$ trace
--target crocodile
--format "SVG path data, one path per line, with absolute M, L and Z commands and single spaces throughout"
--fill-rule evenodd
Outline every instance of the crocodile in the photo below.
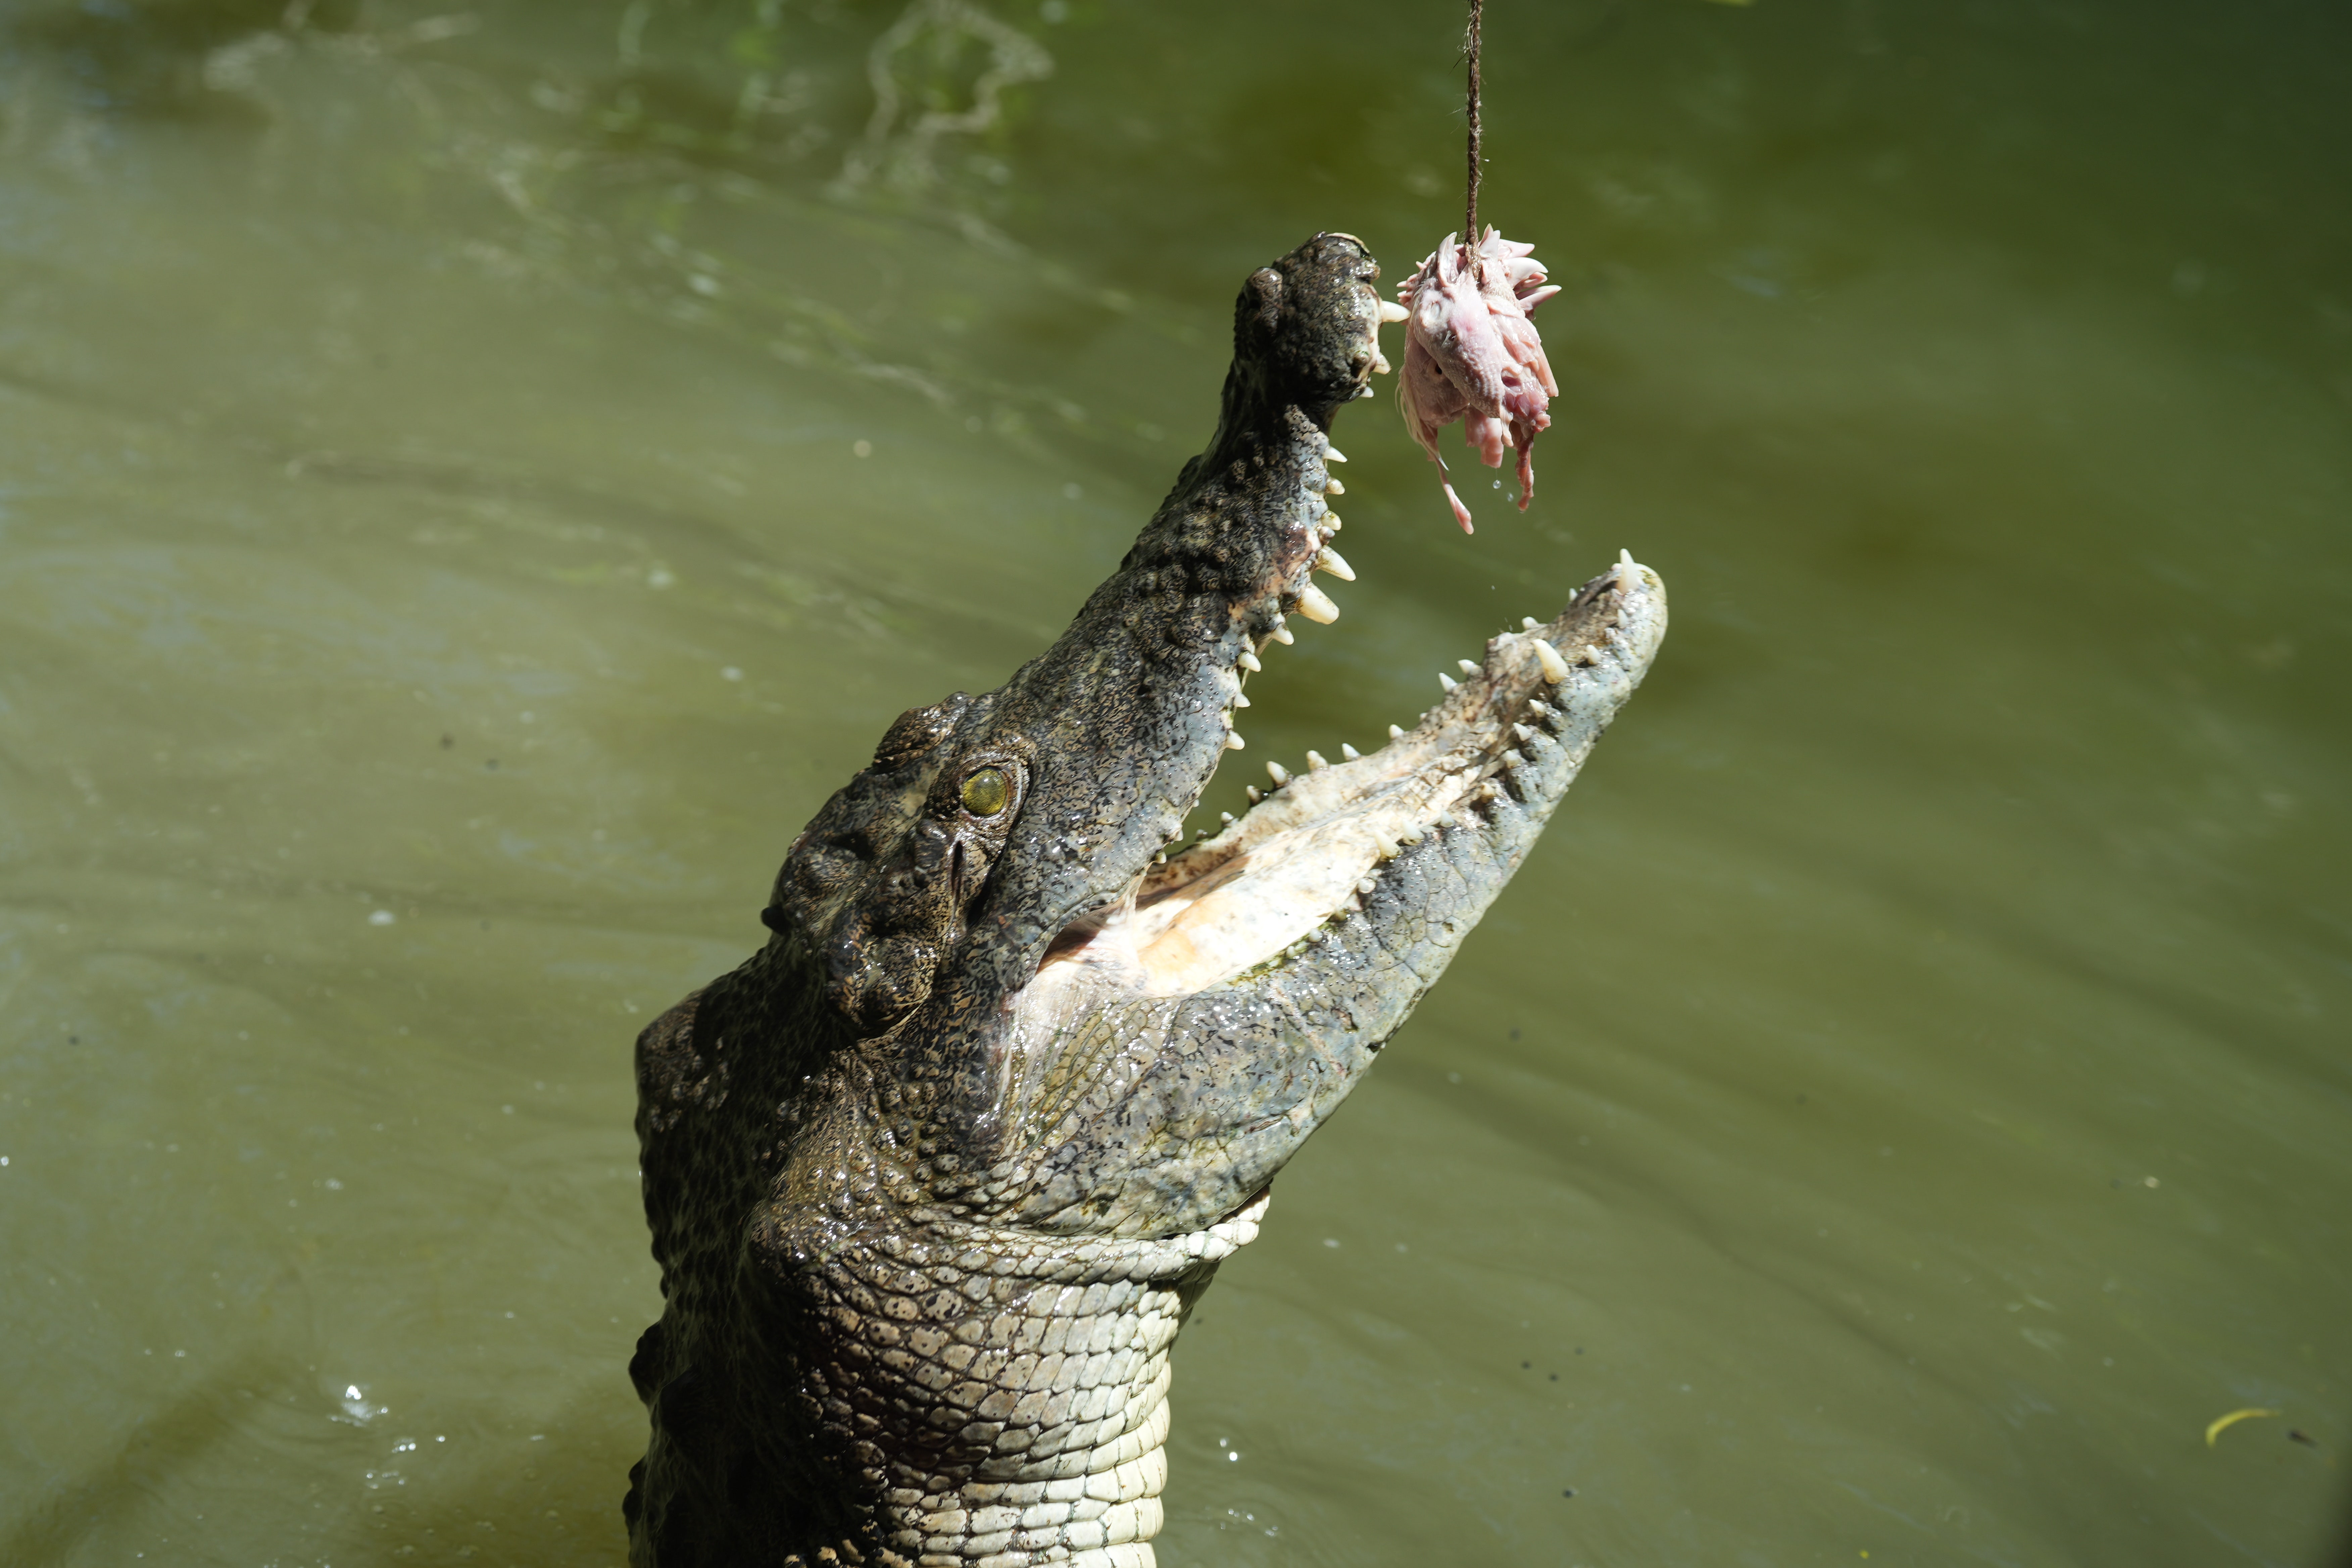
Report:
M 1648 668 L 1667 621 L 1663 583 L 1628 555 L 1580 588 L 1558 617 L 1495 635 L 1436 705 L 1376 751 L 1270 775 L 1245 815 L 1188 842 L 1182 826 L 1237 734 L 1245 681 L 1298 616 L 1328 622 L 1338 611 L 1309 574 L 1352 574 L 1334 549 L 1332 418 L 1381 367 L 1377 265 L 1359 239 L 1325 232 L 1245 279 L 1215 433 L 1060 639 L 994 691 L 908 710 L 790 847 L 761 917 L 771 935 L 755 955 L 655 1020 L 636 1042 L 642 1187 L 666 1305 L 629 1366 L 651 1430 L 623 1508 L 636 1568 L 827 1563 L 1150 1568 L 1162 1508 L 1171 1343 L 1221 1263 L 1255 1237 L 1275 1176 L 1371 1066 L 1525 857 L 1597 739 Z

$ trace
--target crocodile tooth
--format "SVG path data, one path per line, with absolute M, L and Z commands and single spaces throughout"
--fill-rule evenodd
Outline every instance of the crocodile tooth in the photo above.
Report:
M 1154 855 L 1153 865 L 1165 865 L 1167 861 L 1166 852 L 1162 851 Z
M 1409 845 L 1416 845 L 1423 841 L 1423 834 L 1420 826 L 1409 824 L 1399 835 L 1401 842 Z
M 1302 586 L 1299 595 L 1298 609 L 1301 614 L 1319 624 L 1330 624 L 1338 618 L 1339 611 L 1336 604 L 1310 583 Z
M 1328 447 L 1324 456 L 1327 462 L 1334 462 L 1344 463 L 1348 461 L 1346 456 L 1335 447 Z
M 1548 718 L 1552 716 L 1555 710 L 1547 704 L 1538 700 L 1530 700 L 1527 705 L 1528 710 L 1540 718 Z
M 1388 726 L 1388 736 L 1392 741 L 1402 739 L 1405 732 L 1401 726 L 1392 723 Z
M 1225 738 L 1225 749 L 1236 751 L 1245 749 L 1245 740 L 1236 731 L 1229 731 Z
M 1269 759 L 1265 764 L 1267 772 L 1276 788 L 1279 788 L 1287 783 L 1290 775 L 1278 763 Z
M 1356 575 L 1345 559 L 1335 550 L 1326 544 L 1319 553 L 1315 563 L 1315 569 L 1327 573 L 1343 581 L 1351 582 L 1356 581 Z
M 1327 760 L 1318 752 L 1311 749 L 1305 752 L 1310 771 L 1319 771 L 1328 766 Z
M 1444 671 L 1439 671 L 1438 679 L 1444 690 L 1449 693 L 1454 690 L 1459 683 L 1454 678 Z
M 1380 321 L 1384 323 L 1395 323 L 1408 320 L 1410 313 L 1402 303 L 1382 300 L 1380 303 Z
M 1466 658 L 1457 659 L 1457 666 L 1465 677 L 1475 677 L 1481 673 L 1481 666 L 1475 662 Z
M 1528 631 L 1535 631 L 1540 624 L 1534 616 L 1522 616 L 1522 629 Z
M 1220 822 L 1226 826 L 1232 826 L 1236 820 L 1235 816 L 1229 812 L 1220 812 Z
M 1327 476 L 1326 493 L 1329 495 L 1342 495 L 1346 492 L 1343 484 L 1335 477 Z
M 1621 548 L 1618 564 L 1623 568 L 1633 568 L 1637 565 L 1628 550 Z
M 1343 742 L 1340 748 L 1344 761 L 1353 762 L 1360 759 L 1361 753 L 1350 744 Z
M 1523 744 L 1531 742 L 1535 732 L 1525 723 L 1515 723 L 1512 727 L 1513 733 Z
M 1261 802 L 1265 796 L 1255 785 L 1245 786 L 1244 793 L 1250 803 L 1254 805 Z
M 1262 664 L 1254 652 L 1244 649 L 1238 657 L 1236 662 L 1239 668 L 1254 672 L 1262 671 Z
M 1268 637 L 1268 640 L 1288 646 L 1295 642 L 1295 637 L 1289 631 L 1286 626 L 1278 622 Z
M 1376 878 L 1367 877 L 1356 883 L 1355 890 L 1360 894 L 1370 894 L 1376 890 L 1378 884 Z
M 1556 684 L 1566 679 L 1570 672 L 1569 663 L 1547 639 L 1538 637 L 1533 640 L 1533 646 L 1546 679 Z
M 1373 373 L 1383 374 L 1390 374 L 1391 368 L 1384 355 L 1376 348 L 1372 363 Z
M 1506 768 L 1514 768 L 1524 764 L 1526 758 L 1515 748 L 1504 750 L 1500 756 L 1500 762 Z
M 1236 692 L 1234 700 L 1234 706 L 1238 709 L 1246 709 L 1253 705 L 1244 693 Z

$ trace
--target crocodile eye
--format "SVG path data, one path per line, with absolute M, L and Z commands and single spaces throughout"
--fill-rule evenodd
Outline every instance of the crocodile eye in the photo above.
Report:
M 1011 793 L 1009 781 L 1002 770 L 993 766 L 978 769 L 963 782 L 961 798 L 964 808 L 975 816 L 989 817 L 1000 814 L 1009 803 Z

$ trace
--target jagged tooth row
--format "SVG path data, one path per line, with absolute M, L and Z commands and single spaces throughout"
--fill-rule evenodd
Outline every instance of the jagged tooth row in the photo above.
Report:
M 1564 682 L 1576 666 L 1596 662 L 1597 650 L 1580 647 L 1573 657 L 1563 654 L 1544 637 L 1526 637 L 1549 684 Z M 1339 518 L 1326 508 L 1318 534 L 1318 552 L 1312 567 L 1352 583 L 1356 574 L 1327 541 L 1342 526 Z M 1524 723 L 1514 722 L 1509 729 L 1518 746 L 1506 748 L 1496 759 L 1496 769 L 1511 776 L 1528 760 L 1523 749 L 1535 742 L 1536 732 Z M 1337 620 L 1339 607 L 1311 582 L 1301 588 L 1298 611 L 1322 625 Z M 1262 663 L 1254 650 L 1244 648 L 1236 658 L 1234 710 L 1252 705 L 1240 689 L 1238 670 L 1262 671 Z M 1296 642 L 1279 613 L 1262 647 Z M 1558 712 L 1538 699 L 1529 698 L 1525 709 L 1549 727 Z M 1274 791 L 1281 790 L 1293 775 L 1271 760 L 1266 764 Z M 1226 748 L 1238 751 L 1245 748 L 1245 740 L 1231 729 L 1231 711 L 1227 711 Z M 1464 658 L 1456 665 L 1465 679 L 1484 674 L 1484 665 Z M 1629 551 L 1621 549 L 1618 566 L 1620 575 L 1638 569 Z M 1482 801 L 1495 798 L 1497 791 L 1490 777 L 1472 796 Z M 1329 765 L 1323 756 L 1312 750 L 1306 752 L 1309 771 L 1318 771 Z M 1442 670 L 1437 677 L 1444 691 L 1450 695 L 1462 683 Z M 1544 623 L 1532 616 L 1521 617 L 1522 634 L 1536 634 Z M 1245 795 L 1253 806 L 1262 803 L 1269 792 L 1245 785 Z M 1326 472 L 1325 494 L 1344 494 L 1344 486 Z M 1342 760 L 1352 763 L 1363 756 L 1352 745 L 1341 744 Z M 1348 461 L 1344 454 L 1326 444 L 1325 463 Z M 1393 722 L 1387 728 L 1391 742 L 1402 739 L 1406 731 Z M 1439 825 L 1449 828 L 1456 825 L 1451 812 L 1440 815 Z M 1221 814 L 1223 827 L 1231 827 L 1236 819 L 1229 813 Z M 1203 840 L 1212 835 L 1204 827 L 1196 836 Z M 1163 851 L 1153 863 L 1165 864 Z
M 1599 653 L 1591 647 L 1580 647 L 1573 656 L 1563 654 L 1546 638 L 1531 636 L 1526 639 L 1542 667 L 1546 681 L 1555 685 L 1566 679 L 1575 667 L 1594 662 Z M 1543 733 L 1527 723 L 1515 721 L 1507 728 L 1517 744 L 1505 749 L 1495 757 L 1494 769 L 1507 776 L 1528 763 L 1528 752 Z M 1254 806 L 1287 784 L 1295 775 L 1276 761 L 1266 764 L 1272 790 L 1245 786 L 1244 794 Z M 1549 731 L 1560 712 L 1538 698 L 1530 697 L 1523 709 Z M 1466 798 L 1481 801 L 1495 799 L 1499 791 L 1490 777 Z M 1455 662 L 1465 677 L 1483 675 L 1486 666 L 1466 658 Z M 1310 750 L 1306 753 L 1309 772 L 1330 765 L 1319 752 Z M 1444 692 L 1457 690 L 1462 682 L 1442 670 L 1437 677 Z M 1460 825 L 1450 810 L 1435 818 L 1435 826 L 1447 830 Z M 1521 617 L 1522 633 L 1535 633 L 1545 624 L 1531 616 Z M 1341 744 L 1342 761 L 1356 762 L 1364 755 L 1350 744 Z M 1403 739 L 1407 731 L 1393 722 L 1387 727 L 1391 742 Z M 1621 552 L 1620 570 L 1633 563 L 1629 552 Z M 1231 826 L 1235 819 L 1225 813 L 1223 825 Z M 1521 640 L 1518 635 L 1505 634 L 1514 641 Z M 1370 892 L 1369 887 L 1360 887 L 1359 893 Z M 1383 860 L 1394 854 L 1392 847 Z M 1408 842 L 1419 842 L 1417 834 Z
M 1318 550 L 1309 571 L 1320 571 L 1345 581 L 1355 581 L 1355 574 L 1343 556 L 1329 545 L 1329 538 L 1342 528 L 1341 519 L 1330 511 L 1322 497 L 1344 493 L 1344 485 L 1325 468 L 1318 494 L 1311 483 L 1307 500 L 1318 511 L 1311 523 Z M 1256 649 L 1245 647 L 1235 656 L 1234 696 L 1224 716 L 1227 728 L 1225 750 L 1245 750 L 1246 740 L 1232 729 L 1232 711 L 1252 706 L 1239 686 L 1239 671 L 1262 672 L 1263 665 Z M 1299 590 L 1297 611 L 1321 625 L 1336 621 L 1339 610 L 1335 602 L 1310 582 Z M 1296 640 L 1279 612 L 1264 643 L 1289 645 Z M 1326 442 L 1323 463 L 1345 463 L 1345 455 Z
M 1566 678 L 1570 666 L 1547 639 L 1538 638 L 1533 641 L 1539 660 L 1545 663 L 1547 678 L 1554 681 Z M 1294 775 L 1276 762 L 1269 761 L 1266 765 L 1274 790 L 1281 789 Z M 1464 677 L 1475 677 L 1485 673 L 1483 664 L 1463 658 L 1456 663 Z M 1329 765 L 1327 758 L 1311 749 L 1306 754 L 1309 771 L 1318 771 Z M 1461 681 L 1442 670 L 1437 676 L 1443 689 L 1449 693 L 1459 688 Z M 1343 742 L 1340 748 L 1343 761 L 1357 762 L 1364 755 L 1351 744 Z M 1261 802 L 1267 793 L 1247 785 L 1244 792 L 1253 805 Z M 1393 722 L 1387 727 L 1389 741 L 1402 740 L 1407 731 Z M 1528 710 L 1548 716 L 1552 710 L 1537 700 L 1529 700 Z M 1522 617 L 1522 626 L 1531 630 L 1542 625 L 1531 616 Z M 1524 725 L 1515 725 L 1514 730 L 1524 742 L 1529 732 Z M 1556 673 L 1551 667 L 1555 660 L 1559 664 Z M 1238 705 L 1247 706 L 1245 698 Z

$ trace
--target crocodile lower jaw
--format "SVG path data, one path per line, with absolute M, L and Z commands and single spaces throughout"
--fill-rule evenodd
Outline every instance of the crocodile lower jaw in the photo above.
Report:
M 1460 661 L 1460 675 L 1440 674 L 1446 695 L 1409 731 L 1392 725 L 1389 743 L 1366 755 L 1345 746 L 1337 763 L 1309 751 L 1307 770 L 1294 774 L 1269 762 L 1270 791 L 1251 790 L 1252 809 L 1139 876 L 1121 902 L 1073 922 L 1049 951 L 1031 988 L 1037 1002 L 1066 1002 L 1068 989 L 1154 997 L 1192 994 L 1297 955 L 1319 942 L 1327 924 L 1358 909 L 1402 850 L 1433 835 L 1484 830 L 1482 806 L 1496 798 L 1532 746 L 1557 734 L 1580 689 L 1619 668 L 1643 668 L 1655 640 L 1643 622 L 1656 590 L 1656 576 L 1623 554 L 1612 573 L 1593 581 L 1559 618 L 1491 638 L 1482 662 Z M 1613 614 L 1591 614 L 1597 598 L 1614 599 Z

